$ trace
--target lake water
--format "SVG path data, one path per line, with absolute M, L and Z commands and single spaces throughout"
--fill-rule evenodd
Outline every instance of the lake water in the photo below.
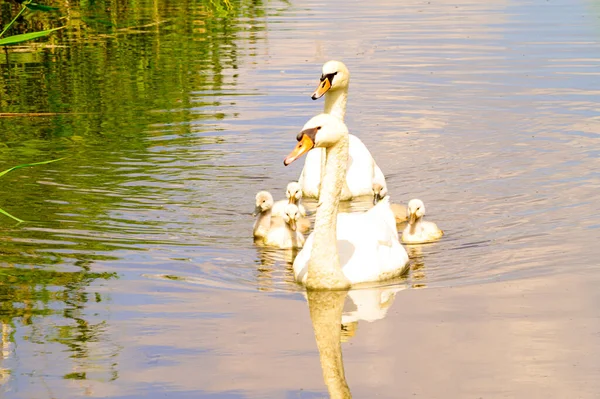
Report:
M 345 382 L 354 398 L 596 398 L 600 396 L 600 244 L 600 5 L 592 0 L 462 1 L 291 1 L 231 0 L 169 2 L 164 0 L 55 2 L 56 13 L 26 14 L 11 33 L 67 25 L 48 39 L 0 54 L 0 168 L 63 157 L 60 162 L 16 170 L 2 177 L 0 207 L 25 223 L 0 215 L 0 395 L 9 398 L 311 398 L 342 397 Z M 420 197 L 446 235 L 438 243 L 410 247 L 411 271 L 405 279 L 376 288 L 309 297 L 293 281 L 290 252 L 256 248 L 251 237 L 255 192 L 266 189 L 283 199 L 285 184 L 298 178 L 303 160 L 284 168 L 282 160 L 296 144 L 295 135 L 309 118 L 322 110 L 323 100 L 310 100 L 325 60 L 344 60 L 351 73 L 347 123 L 352 133 L 363 139 L 386 176 L 393 203 Z M 2 3 L 1 20 L 4 25 L 20 10 L 17 3 Z

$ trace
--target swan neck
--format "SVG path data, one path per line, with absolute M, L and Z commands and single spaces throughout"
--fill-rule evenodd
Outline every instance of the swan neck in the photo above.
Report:
M 348 88 L 346 87 L 342 89 L 331 90 L 326 93 L 325 98 L 324 113 L 330 114 L 334 116 L 343 121 L 345 116 L 346 110 L 347 98 L 348 92 Z
M 325 154 L 326 159 L 318 205 L 316 213 L 314 232 L 314 241 L 310 259 L 308 264 L 307 289 L 347 289 L 351 285 L 341 270 L 337 247 L 337 218 L 341 192 L 345 179 L 348 154 L 348 136 L 344 135 L 341 139 L 332 146 L 327 148 Z
M 347 295 L 347 291 L 308 291 L 307 296 L 311 320 L 313 325 L 317 345 L 325 384 L 326 384 L 331 398 L 338 399 L 348 399 L 352 397 L 345 377 L 341 344 L 341 330 L 340 326 L 343 309 L 344 301 Z

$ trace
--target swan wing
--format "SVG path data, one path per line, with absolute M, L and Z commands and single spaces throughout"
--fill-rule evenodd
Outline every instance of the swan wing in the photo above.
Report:
M 387 189 L 387 185 L 384 174 L 383 173 L 375 161 L 373 159 L 374 172 L 373 179 L 373 183 L 377 183 L 381 185 L 383 187 Z
M 377 239 L 390 245 L 391 241 L 398 240 L 398 232 L 396 228 L 395 216 L 391 207 L 390 201 L 390 197 L 388 195 L 380 201 L 372 208 L 365 213 L 371 220 Z
M 347 215 L 342 222 L 338 218 L 338 249 L 343 272 L 353 284 L 361 282 L 385 280 L 400 275 L 408 261 L 408 255 L 398 240 L 398 233 L 395 226 L 395 219 L 389 204 L 389 197 L 387 197 L 370 210 L 362 214 Z M 344 245 L 340 245 L 341 240 L 345 241 Z
M 372 191 L 374 171 L 374 162 L 370 152 L 361 140 L 357 136 L 349 134 L 349 153 L 346 180 L 347 186 L 351 194 L 355 197 L 365 195 L 372 195 Z
M 403 273 L 408 260 L 408 255 L 398 240 L 398 235 L 395 225 L 395 219 L 389 204 L 389 197 L 386 197 L 367 212 L 359 213 L 344 213 L 338 215 L 337 224 L 337 246 L 340 263 L 344 274 L 353 284 L 383 280 L 398 276 Z M 307 239 L 303 248 L 294 261 L 294 273 L 298 281 L 305 281 L 314 237 L 312 233 Z
M 308 262 L 310 258 L 313 243 L 314 239 L 314 233 L 311 233 L 306 239 L 303 246 L 301 251 L 297 255 L 293 262 L 293 269 L 295 280 L 304 284 L 306 283 L 307 274 L 308 268 Z

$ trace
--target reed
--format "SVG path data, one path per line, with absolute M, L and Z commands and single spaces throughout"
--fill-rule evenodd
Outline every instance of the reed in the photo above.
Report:
M 17 15 L 10 21 L 0 34 L 0 46 L 12 45 L 35 39 L 49 35 L 53 32 L 64 28 L 64 26 L 45 30 L 9 36 L 5 38 L 1 38 L 11 27 L 22 14 L 27 10 L 48 12 L 57 10 L 57 8 L 39 4 L 34 2 L 31 0 L 26 0 L 21 3 L 22 5 L 21 9 Z
M 16 169 L 33 166 L 39 165 L 46 164 L 59 161 L 65 158 L 60 158 L 58 159 L 26 164 L 21 164 L 7 169 L 1 172 L 0 173 L 0 177 L 1 177 L 10 172 Z M 0 213 L 20 223 L 25 222 L 25 221 L 14 216 L 7 212 L 1 208 L 0 209 Z

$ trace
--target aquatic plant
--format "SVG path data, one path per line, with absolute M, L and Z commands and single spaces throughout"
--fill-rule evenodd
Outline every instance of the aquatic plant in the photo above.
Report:
M 65 158 L 61 158 L 52 160 L 27 164 L 23 164 L 12 167 L 1 172 L 0 173 L 0 177 L 4 176 L 7 173 L 16 169 L 26 167 L 44 164 L 46 164 L 58 161 L 63 159 Z M 13 219 L 20 223 L 25 221 L 23 220 L 18 218 L 5 211 L 1 208 L 0 209 L 0 213 L 8 217 Z
M 65 27 L 60 27 L 34 32 L 9 36 L 5 38 L 2 37 L 23 13 L 27 9 L 35 11 L 44 11 L 44 12 L 57 10 L 59 8 L 38 4 L 30 0 L 21 1 L 22 7 L 19 12 L 0 33 L 0 45 L 4 46 L 16 44 L 35 39 L 46 36 L 55 31 Z

